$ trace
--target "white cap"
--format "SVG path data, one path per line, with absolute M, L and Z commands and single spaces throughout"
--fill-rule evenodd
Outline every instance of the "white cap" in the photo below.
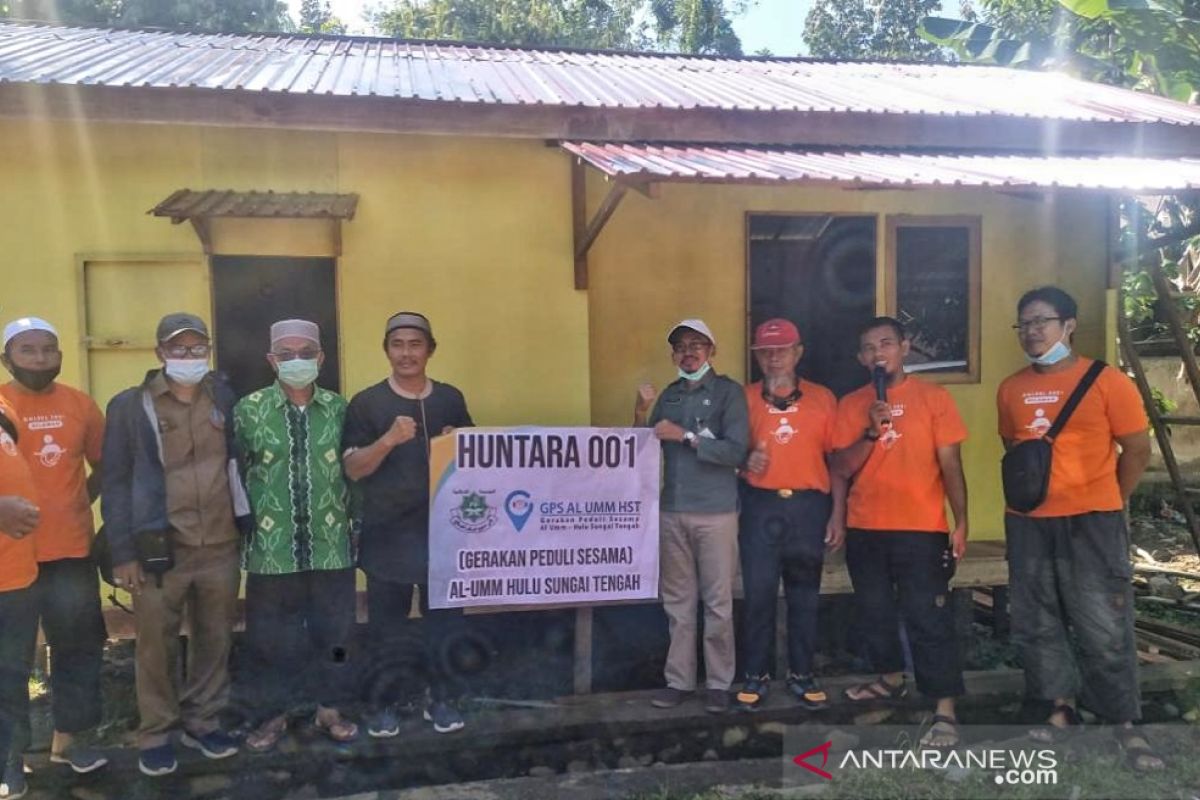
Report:
M 307 339 L 320 347 L 320 334 L 318 325 L 310 321 L 297 319 L 288 319 L 273 323 L 270 328 L 270 340 L 273 347 L 280 339 L 292 337 Z
M 5 326 L 3 333 L 3 346 L 7 347 L 10 341 L 18 335 L 28 331 L 45 331 L 58 338 L 58 331 L 48 322 L 38 317 L 24 317 L 12 321 Z
M 699 319 L 684 319 L 671 328 L 668 334 L 667 339 L 668 343 L 673 343 L 672 340 L 677 332 L 683 329 L 689 329 L 702 335 L 709 339 L 714 348 L 717 344 L 714 336 L 709 328 L 703 320 Z

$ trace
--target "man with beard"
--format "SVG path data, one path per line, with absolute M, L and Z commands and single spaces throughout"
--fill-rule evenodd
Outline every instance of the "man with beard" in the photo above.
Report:
M 845 480 L 831 480 L 826 458 L 831 451 L 837 401 L 829 389 L 798 377 L 795 370 L 805 351 L 797 327 L 786 319 L 769 319 L 757 327 L 751 348 L 764 378 L 746 387 L 753 449 L 746 461 L 742 491 L 739 544 L 744 590 L 742 634 L 745 683 L 736 697 L 740 710 L 756 710 L 766 698 L 770 680 L 768 654 L 775 634 L 778 587 L 782 576 L 787 608 L 788 656 L 787 688 L 799 704 L 811 711 L 826 707 L 826 698 L 811 671 L 816 644 L 818 604 L 824 549 L 840 547 L 844 538 Z
M 108 405 L 103 457 L 102 513 L 112 553 L 115 582 L 132 593 L 135 611 L 139 768 L 144 775 L 163 776 L 178 769 L 171 735 L 182 727 L 181 743 L 214 760 L 236 755 L 238 743 L 220 728 L 219 715 L 228 703 L 230 682 L 228 665 L 239 589 L 239 532 L 248 534 L 253 521 L 238 468 L 232 416 L 236 397 L 226 381 L 208 368 L 211 349 L 207 326 L 199 317 L 185 312 L 165 315 L 157 325 L 155 353 L 163 368 L 149 371 L 143 383 L 119 393 Z M 186 684 L 180 687 L 180 634 L 186 606 L 191 629 L 187 653 Z
M 32 589 L 53 665 L 50 681 L 54 727 L 49 760 L 68 765 L 77 773 L 86 773 L 103 767 L 108 761 L 101 753 L 78 742 L 75 737 L 95 727 L 101 720 L 100 670 L 106 633 L 101 609 L 97 568 L 90 556 L 94 529 L 91 505 L 99 492 L 104 417 L 89 395 L 56 381 L 63 360 L 56 329 L 44 319 L 28 317 L 9 322 L 3 333 L 4 363 L 14 379 L 0 388 L 0 392 L 14 410 L 19 431 L 18 444 L 33 476 L 40 512 L 39 526 L 32 532 L 40 571 Z M 23 766 L 19 748 L 28 744 L 28 729 L 25 725 L 6 769 L 5 783 L 11 786 L 20 779 Z
M 957 745 L 959 737 L 954 698 L 964 692 L 948 584 L 958 560 L 965 553 L 968 530 L 966 485 L 959 448 L 968 435 L 949 391 L 904 372 L 904 361 L 911 347 L 902 324 L 891 317 L 872 319 L 860 332 L 859 363 L 878 374 L 878 385 L 869 384 L 841 398 L 834 433 L 834 470 L 852 482 L 847 503 L 846 559 L 868 653 L 879 678 L 846 690 L 845 697 L 855 702 L 902 698 L 907 692 L 897 610 L 903 617 L 911 648 L 917 687 L 927 697 L 935 699 L 937 706 L 932 726 L 921 741 L 921 746 L 941 748 Z M 944 509 L 948 499 L 955 521 L 951 531 Z
M 748 413 L 743 388 L 733 380 L 712 371 L 711 360 L 716 354 L 715 336 L 701 319 L 686 319 L 669 330 L 667 341 L 679 378 L 658 395 L 650 384 L 639 387 L 634 414 L 635 426 L 652 426 L 663 447 L 664 475 L 660 503 L 660 588 L 669 624 L 670 644 L 664 671 L 667 686 L 655 694 L 650 703 L 659 709 L 677 706 L 695 693 L 697 681 L 697 608 L 701 601 L 704 609 L 705 710 L 719 714 L 729 709 L 729 691 L 735 672 L 735 643 L 732 604 L 738 557 L 737 470 L 745 460 L 749 441 Z
M 1025 514 L 1008 509 L 1005 524 L 1010 579 L 1013 637 L 1021 649 L 1029 696 L 1053 703 L 1047 724 L 1029 733 L 1038 741 L 1057 741 L 1081 723 L 1074 704 L 1081 690 L 1088 706 L 1114 725 L 1130 766 L 1139 771 L 1161 770 L 1165 763 L 1132 723 L 1141 717 L 1128 534 L 1123 510 L 1148 463 L 1151 454 L 1146 413 L 1133 383 L 1117 369 L 1074 353 L 1071 346 L 1078 313 L 1075 299 L 1059 288 L 1047 285 L 1028 292 L 1019 299 L 1015 329 L 1029 366 L 1008 377 L 998 388 L 999 433 L 1006 449 L 1044 436 L 1063 412 L 1070 396 L 1087 376 L 1093 381 L 1053 440 L 1049 484 L 1043 501 Z

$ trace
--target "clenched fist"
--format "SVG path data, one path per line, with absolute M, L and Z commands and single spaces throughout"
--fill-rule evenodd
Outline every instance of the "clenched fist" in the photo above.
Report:
M 657 392 L 653 385 L 647 383 L 639 386 L 636 399 L 635 412 L 639 414 L 648 414 L 652 408 L 657 396 Z
M 389 429 L 381 438 L 389 447 L 395 447 L 403 444 L 415 438 L 416 434 L 416 423 L 413 418 L 406 416 L 397 416 Z

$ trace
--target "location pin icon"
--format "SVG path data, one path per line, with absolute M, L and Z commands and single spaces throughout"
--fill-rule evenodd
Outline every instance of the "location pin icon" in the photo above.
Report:
M 533 507 L 530 494 L 523 490 L 515 490 L 507 496 L 504 506 L 505 511 L 517 532 L 521 532 L 532 513 Z

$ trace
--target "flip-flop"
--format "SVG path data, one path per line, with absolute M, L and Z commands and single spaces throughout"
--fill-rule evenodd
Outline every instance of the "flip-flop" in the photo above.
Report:
M 1048 722 L 1043 725 L 1029 730 L 1027 736 L 1034 741 L 1049 744 L 1062 742 L 1080 732 L 1083 722 L 1074 708 L 1068 705 L 1054 705 L 1050 715 L 1060 714 L 1064 719 L 1066 724 L 1060 727 Z
M 283 715 L 272 719 L 250 732 L 244 739 L 245 746 L 253 752 L 260 753 L 270 752 L 278 743 L 287 730 L 287 719 Z
M 1127 729 L 1118 734 L 1118 743 L 1124 755 L 1125 760 L 1130 769 L 1140 773 L 1155 772 L 1165 769 L 1165 761 L 1150 745 L 1144 736 L 1135 729 Z
M 843 697 L 853 703 L 866 703 L 881 700 L 900 700 L 906 696 L 908 690 L 906 680 L 895 686 L 888 684 L 881 675 L 875 680 L 849 687 L 842 692 Z M 856 697 L 851 695 L 864 693 L 868 695 Z
M 958 723 L 955 718 L 939 714 L 934 714 L 929 728 L 920 740 L 920 746 L 927 749 L 940 750 L 952 749 L 960 743 Z M 953 737 L 953 741 L 940 744 L 932 744 L 929 740 L 939 734 L 947 734 L 947 726 Z M 939 724 L 942 728 L 938 729 Z
M 347 743 L 355 741 L 359 735 L 358 725 L 343 718 L 339 715 L 333 722 L 322 722 L 319 712 L 314 716 L 313 723 L 314 727 L 323 733 L 331 740 L 337 743 Z

